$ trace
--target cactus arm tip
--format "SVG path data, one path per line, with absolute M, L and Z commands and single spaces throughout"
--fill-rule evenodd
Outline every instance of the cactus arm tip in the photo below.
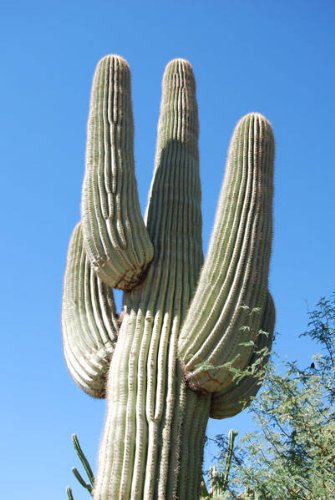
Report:
M 194 267 L 196 276 L 202 263 L 201 218 L 201 192 L 199 174 L 198 132 L 198 112 L 196 98 L 195 80 L 192 68 L 189 62 L 183 59 L 174 59 L 168 63 L 165 69 L 162 81 L 162 93 L 159 120 L 157 130 L 157 138 L 154 171 L 148 197 L 145 219 L 151 240 L 157 250 L 155 256 L 155 265 L 160 260 L 159 251 L 171 246 L 171 242 L 176 242 L 179 248 L 179 259 L 187 267 L 189 261 Z M 178 264 L 170 262 L 170 267 Z

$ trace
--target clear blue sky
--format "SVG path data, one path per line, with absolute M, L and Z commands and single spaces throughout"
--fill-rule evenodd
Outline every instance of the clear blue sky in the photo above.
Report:
M 85 133 L 91 77 L 97 60 L 106 53 L 117 53 L 128 59 L 132 72 L 137 180 L 143 209 L 151 176 L 160 96 L 160 81 L 165 64 L 176 56 L 191 60 L 196 75 L 200 120 L 200 150 L 203 193 L 204 241 L 207 245 L 224 168 L 226 150 L 232 129 L 240 116 L 251 111 L 260 111 L 272 122 L 276 139 L 276 159 L 274 216 L 275 230 L 270 282 L 277 309 L 278 350 L 281 355 L 308 364 L 313 348 L 297 335 L 305 329 L 307 309 L 334 289 L 335 275 L 334 207 L 335 201 L 335 101 L 334 92 L 335 4 L 333 0 L 182 0 L 168 1 L 58 0 L 38 1 L 0 0 L 0 44 L 1 76 L 0 80 L 1 220 L 1 346 L 2 409 L 0 414 L 1 470 L 0 497 L 12 500 L 60 500 L 65 497 L 65 484 L 76 484 L 69 471 L 75 460 L 70 441 L 71 432 L 77 432 L 88 455 L 94 463 L 104 415 L 104 402 L 91 399 L 75 387 L 66 371 L 61 348 L 60 309 L 63 270 L 69 235 L 78 218 L 84 162 Z M 209 422 L 208 434 L 213 435 L 235 427 L 242 432 L 250 427 L 250 416 L 246 413 L 236 419 Z M 75 500 L 88 499 L 87 495 L 75 486 Z

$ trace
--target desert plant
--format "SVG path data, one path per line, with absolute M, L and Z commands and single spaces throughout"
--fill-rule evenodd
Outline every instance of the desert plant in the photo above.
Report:
M 154 171 L 144 221 L 140 211 L 134 171 L 133 144 L 133 126 L 130 89 L 130 72 L 126 61 L 117 56 L 106 56 L 98 63 L 93 82 L 87 131 L 86 167 L 82 195 L 81 219 L 71 237 L 64 280 L 62 320 L 64 353 L 69 370 L 75 382 L 93 397 L 107 397 L 107 414 L 99 454 L 99 463 L 93 494 L 95 499 L 164 498 L 195 499 L 199 497 L 205 430 L 209 415 L 219 418 L 238 413 L 258 390 L 258 381 L 253 374 L 237 382 L 233 371 L 243 369 L 260 357 L 257 333 L 259 329 L 273 332 L 274 308 L 268 288 L 268 274 L 272 233 L 272 188 L 274 145 L 272 130 L 268 121 L 258 113 L 248 114 L 238 122 L 231 141 L 225 174 L 207 257 L 203 264 L 198 153 L 198 120 L 193 71 L 189 63 L 182 59 L 173 60 L 167 65 L 164 75 Z M 114 307 L 112 287 L 124 290 L 122 312 L 118 315 Z M 261 340 L 267 345 L 271 343 L 271 334 Z
M 83 466 L 87 476 L 88 482 L 84 479 L 76 467 L 72 467 L 72 471 L 75 477 L 81 486 L 85 489 L 92 495 L 92 491 L 94 483 L 94 476 L 90 465 L 80 445 L 78 438 L 75 433 L 71 437 L 74 449 L 80 461 Z M 67 487 L 66 489 L 68 500 L 73 500 L 73 494 L 71 488 Z
M 231 469 L 235 438 L 239 433 L 235 430 L 231 429 L 228 434 L 225 458 L 221 460 L 221 464 L 224 460 L 224 466 L 222 471 L 220 471 L 214 466 L 210 467 L 209 472 L 210 491 L 208 492 L 205 481 L 202 479 L 201 485 L 200 496 L 200 500 L 222 500 L 231 497 L 227 497 L 227 489 L 229 478 L 230 469 Z
M 281 362 L 278 356 L 267 367 L 262 391 L 248 408 L 255 420 L 256 431 L 246 434 L 234 448 L 228 487 L 233 498 L 292 499 L 319 499 L 332 500 L 335 495 L 335 376 L 335 295 L 330 299 L 322 298 L 314 310 L 309 313 L 308 330 L 300 336 L 308 337 L 315 342 L 314 346 L 316 353 L 307 367 L 302 367 L 296 362 L 289 361 Z M 227 444 L 225 436 L 217 436 L 216 440 L 222 452 L 222 461 L 221 468 L 225 468 Z M 220 460 L 216 466 L 220 471 Z

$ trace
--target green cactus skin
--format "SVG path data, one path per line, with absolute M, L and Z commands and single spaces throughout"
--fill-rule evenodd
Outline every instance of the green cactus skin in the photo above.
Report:
M 87 131 L 86 166 L 82 195 L 82 218 L 84 245 L 94 270 L 104 282 L 115 288 L 130 289 L 140 281 L 143 273 L 153 256 L 153 248 L 146 230 L 140 211 L 134 172 L 133 143 L 133 121 L 131 105 L 130 72 L 127 64 L 121 57 L 104 57 L 100 62 L 95 73 L 92 87 L 90 108 Z
M 248 312 L 256 307 L 262 311 L 265 305 L 272 234 L 272 186 L 274 151 L 274 142 L 270 123 L 259 114 L 251 113 L 240 120 L 235 129 L 229 149 L 224 181 L 220 195 L 214 226 L 207 255 L 196 292 L 181 331 L 179 343 L 179 355 L 188 385 L 194 389 L 209 392 L 217 392 L 228 388 L 232 381 L 232 374 L 226 364 L 243 370 L 247 365 L 253 350 L 252 342 L 247 346 L 241 346 L 241 341 L 254 340 L 260 325 L 261 314 L 249 315 Z M 249 329 L 249 338 L 245 337 Z
M 238 384 L 232 386 L 227 389 L 217 393 L 213 393 L 211 403 L 210 414 L 210 418 L 221 419 L 234 416 L 243 410 L 251 401 L 255 397 L 261 386 L 260 379 L 256 376 L 244 377 Z M 263 368 L 266 364 L 269 356 L 267 354 L 263 355 L 257 353 L 266 347 L 269 353 L 272 345 L 275 317 L 275 311 L 272 297 L 269 292 L 265 306 L 260 330 L 269 334 L 267 335 L 261 334 L 256 338 L 255 343 L 254 351 L 248 363 L 248 367 L 254 365 L 261 356 Z
M 233 389 L 235 383 L 220 374 L 220 384 L 208 387 L 212 368 L 200 371 L 198 367 L 210 362 L 220 365 L 242 352 L 240 365 L 246 367 L 252 358 L 252 349 L 237 346 L 241 341 L 240 326 L 246 325 L 252 332 L 259 326 L 266 300 L 268 263 L 270 251 L 273 143 L 270 124 L 259 114 L 247 115 L 239 124 L 234 135 L 224 188 L 228 198 L 224 203 L 221 197 L 208 258 L 202 271 L 203 256 L 202 252 L 197 107 L 193 72 L 189 63 L 181 58 L 171 61 L 164 72 L 154 171 L 144 223 L 140 220 L 135 181 L 132 168 L 128 172 L 122 162 L 108 161 L 103 169 L 101 162 L 113 151 L 122 152 L 122 158 L 132 158 L 132 134 L 110 133 L 111 121 L 101 117 L 116 115 L 131 123 L 129 72 L 126 62 L 117 56 L 106 56 L 98 64 L 93 84 L 88 131 L 88 161 L 84 183 L 82 209 L 84 245 L 93 268 L 107 284 L 124 288 L 122 322 L 116 336 L 111 336 L 112 354 L 106 390 L 107 412 L 99 453 L 99 464 L 93 493 L 96 500 L 139 499 L 199 499 L 205 432 L 214 392 Z M 108 193 L 121 193 L 126 189 L 127 195 L 121 202 L 122 193 L 111 204 L 112 220 L 106 219 L 101 196 L 93 190 L 102 184 Z M 80 324 L 78 320 L 78 333 L 66 336 L 72 352 L 77 350 L 73 343 L 81 342 Z M 262 309 L 259 315 L 246 315 L 240 306 L 245 304 Z M 114 234 L 122 226 L 131 244 L 124 245 Z M 109 140 L 100 140 L 98 152 L 89 156 L 96 138 L 108 135 Z M 224 401 L 215 401 L 216 410 L 224 413 Z M 68 269 L 65 276 L 64 292 L 72 287 L 67 279 Z M 198 330 L 206 347 L 204 351 L 199 346 Z M 220 259 L 224 257 L 223 270 L 215 254 L 215 245 Z M 252 334 L 243 331 L 243 340 L 253 339 Z M 191 311 L 197 328 L 192 330 Z M 221 303 L 216 304 L 212 295 L 220 297 Z M 107 245 L 105 235 L 113 235 Z M 122 211 L 128 202 L 129 213 Z M 218 321 L 223 310 L 224 322 Z M 207 303 L 203 309 L 200 299 Z M 116 318 L 113 307 L 110 314 Z M 130 210 L 136 211 L 131 219 Z M 71 270 L 71 258 L 67 265 Z M 65 317 L 63 328 L 67 329 Z
M 118 327 L 112 290 L 101 281 L 94 273 L 84 250 L 81 225 L 77 224 L 72 234 L 68 251 L 63 290 L 62 309 L 63 348 L 68 368 L 72 377 L 79 387 L 94 397 L 105 397 L 106 379 L 117 338 Z

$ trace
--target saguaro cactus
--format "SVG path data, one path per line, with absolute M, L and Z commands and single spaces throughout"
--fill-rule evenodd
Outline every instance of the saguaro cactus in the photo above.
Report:
M 234 369 L 244 369 L 257 358 L 258 329 L 273 331 L 274 309 L 267 282 L 271 242 L 272 180 L 274 146 L 271 125 L 261 114 L 251 113 L 238 122 L 230 146 L 224 180 L 207 257 L 203 265 L 198 154 L 198 120 L 193 71 L 189 63 L 181 59 L 170 61 L 164 73 L 154 172 L 145 217 L 141 217 L 134 173 L 130 73 L 127 63 L 119 56 L 106 56 L 98 63 L 93 82 L 87 132 L 86 168 L 82 196 L 82 218 L 71 237 L 64 282 L 62 323 L 65 357 L 72 376 L 79 386 L 94 397 L 107 397 L 107 414 L 99 454 L 99 462 L 94 492 L 94 499 L 199 499 L 204 438 L 208 417 L 221 418 L 239 412 L 258 389 L 257 379 L 250 377 L 236 384 L 232 374 Z M 122 313 L 118 316 L 115 310 L 111 286 L 124 290 Z M 271 341 L 271 336 L 262 336 L 262 345 Z

